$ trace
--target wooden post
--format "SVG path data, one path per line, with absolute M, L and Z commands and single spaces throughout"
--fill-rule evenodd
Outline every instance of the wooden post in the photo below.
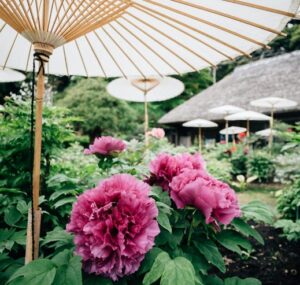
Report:
M 226 145 L 228 148 L 229 140 L 229 136 L 228 131 L 229 123 L 226 119 L 225 129 L 226 127 Z
M 148 133 L 149 125 L 148 108 L 147 97 L 147 93 L 145 90 L 144 95 L 144 128 L 145 140 L 145 144 L 147 148 L 149 145 L 149 137 Z
M 199 150 L 200 154 L 202 150 L 202 132 L 201 128 L 198 128 L 198 138 Z
M 39 252 L 39 242 L 41 222 L 41 210 L 39 207 L 40 183 L 41 156 L 42 138 L 42 121 L 43 99 L 44 94 L 45 90 L 44 75 L 42 70 L 39 71 L 37 82 L 36 109 L 35 131 L 34 152 L 33 178 L 32 193 L 33 212 L 34 224 L 34 234 L 32 234 L 32 221 L 31 208 L 29 214 L 30 218 L 28 221 L 27 230 L 27 234 L 26 251 L 25 264 L 31 261 L 33 256 L 34 259 L 38 258 Z M 33 245 L 32 236 L 34 236 L 34 243 Z

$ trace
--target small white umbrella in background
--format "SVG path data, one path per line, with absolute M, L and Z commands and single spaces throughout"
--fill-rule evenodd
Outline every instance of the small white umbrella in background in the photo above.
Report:
M 261 113 L 256 112 L 252 111 L 245 111 L 230 115 L 226 117 L 225 116 L 225 120 L 232 121 L 247 121 L 247 136 L 251 135 L 250 134 L 250 121 L 270 121 L 271 119 L 272 118 L 268 116 Z
M 8 68 L 4 68 L 0 67 L 0 83 L 3 83 L 16 82 L 25 80 L 25 76 L 24 74 L 14 70 Z
M 213 128 L 218 126 L 219 125 L 214 122 L 202 119 L 196 119 L 187 122 L 182 125 L 185 127 L 198 128 L 198 135 L 199 151 L 201 151 L 202 147 L 202 129 L 205 128 Z
M 236 126 L 232 126 L 221 130 L 219 133 L 223 135 L 233 135 L 233 142 L 235 145 L 235 142 L 234 135 L 246 132 L 248 130 L 245 128 Z
M 246 111 L 242 108 L 231 105 L 224 105 L 222 106 L 210 109 L 209 112 L 217 114 L 219 114 L 225 117 L 232 114 L 238 113 L 244 111 Z M 228 120 L 225 119 L 225 129 L 226 131 L 229 127 Z M 225 134 L 226 140 L 226 145 L 228 145 L 228 133 Z
M 145 143 L 148 144 L 148 134 L 147 134 L 149 125 L 148 112 L 148 102 L 155 102 L 164 101 L 175 97 L 180 95 L 184 90 L 184 84 L 180 81 L 174 78 L 170 77 L 149 77 L 147 78 L 132 78 L 130 79 L 120 78 L 113 81 L 107 86 L 107 90 L 109 94 L 116 98 L 128 101 L 139 102 L 143 102 L 144 104 L 145 117 L 144 121 Z
M 272 130 L 273 130 L 274 126 L 274 112 L 277 110 L 281 110 L 290 108 L 296 106 L 298 103 L 295 101 L 283 98 L 277 97 L 267 97 L 252 101 L 249 103 L 253 106 L 264 108 L 269 108 L 271 111 L 270 130 Z M 273 132 L 271 131 L 269 133 L 269 146 L 272 147 L 273 139 Z
M 265 129 L 260 131 L 257 131 L 255 134 L 259 136 L 266 137 L 270 137 L 270 135 L 275 136 L 277 133 L 277 131 L 273 129 L 272 131 L 270 128 Z

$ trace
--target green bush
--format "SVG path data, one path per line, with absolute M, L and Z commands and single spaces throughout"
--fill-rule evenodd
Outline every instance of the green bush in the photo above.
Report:
M 300 218 L 300 179 L 295 182 L 295 183 L 283 190 L 282 191 L 277 201 L 277 208 L 279 212 L 282 216 L 283 218 L 288 219 L 295 221 Z
M 272 182 L 275 174 L 275 168 L 274 163 L 271 157 L 265 153 L 254 153 L 248 158 L 247 165 L 247 175 L 250 176 L 255 176 L 257 177 L 259 182 Z
M 246 176 L 247 174 L 247 161 L 248 159 L 246 155 L 242 153 L 239 152 L 239 153 L 233 155 L 233 156 L 230 161 L 232 166 L 232 172 L 231 172 L 234 177 L 239 175 L 243 175 Z

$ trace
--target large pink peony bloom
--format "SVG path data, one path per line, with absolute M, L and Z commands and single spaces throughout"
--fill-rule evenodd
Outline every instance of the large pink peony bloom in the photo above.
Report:
M 95 188 L 87 191 L 80 195 L 73 207 L 70 223 L 67 226 L 67 230 L 75 235 L 74 242 L 76 246 L 76 253 L 82 257 L 85 271 L 99 275 L 103 275 L 114 280 L 137 271 L 146 253 L 153 247 L 155 238 L 159 233 L 159 226 L 155 219 L 158 214 L 158 210 L 153 199 L 148 197 L 150 187 L 145 183 L 138 180 L 133 176 L 125 174 L 117 174 L 108 179 L 104 180 Z
M 153 128 L 152 130 L 148 132 L 149 135 L 158 139 L 161 139 L 165 137 L 165 131 L 161 128 Z
M 178 208 L 183 208 L 187 205 L 193 206 L 199 209 L 204 215 L 206 219 L 206 223 L 210 223 L 216 221 L 216 220 L 225 225 L 229 224 L 235 217 L 239 217 L 241 213 L 240 210 L 235 193 L 228 185 L 212 177 L 203 171 L 195 170 L 186 170 L 172 180 L 170 187 L 170 195 Z
M 201 155 L 197 154 L 192 155 L 187 153 L 175 155 L 175 156 L 169 155 L 171 154 L 162 153 L 155 158 L 150 164 L 150 176 L 146 181 L 151 185 L 158 185 L 162 187 L 165 191 L 169 191 L 169 185 L 173 178 L 179 174 L 186 169 L 190 169 L 205 170 L 205 163 Z
M 126 148 L 126 144 L 121 140 L 114 138 L 110 136 L 104 136 L 95 139 L 93 144 L 89 146 L 89 149 L 85 149 L 83 153 L 88 155 L 92 154 L 109 155 L 110 155 L 124 151 Z

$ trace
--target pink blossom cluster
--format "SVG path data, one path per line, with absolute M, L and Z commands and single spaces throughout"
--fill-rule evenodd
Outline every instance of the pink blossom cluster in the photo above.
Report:
M 89 147 L 89 148 L 84 150 L 84 154 L 88 155 L 93 154 L 104 155 L 104 156 L 108 155 L 112 155 L 124 151 L 126 148 L 126 144 L 122 140 L 114 138 L 110 136 L 101 136 L 103 137 L 96 138 L 93 143 Z
M 165 137 L 165 131 L 161 128 L 153 128 L 152 130 L 148 132 L 148 135 L 158 139 L 161 139 Z
M 160 185 L 164 190 L 169 192 L 172 199 L 178 208 L 183 208 L 188 205 L 193 206 L 201 211 L 205 217 L 206 223 L 219 222 L 223 224 L 228 224 L 236 217 L 240 217 L 240 210 L 235 192 L 225 183 L 219 181 L 206 172 L 204 161 L 199 154 L 194 155 L 186 154 L 177 155 L 173 156 L 169 154 L 161 154 L 154 159 L 150 164 L 151 177 L 147 180 L 151 184 Z
M 95 188 L 84 192 L 78 199 L 73 208 L 70 222 L 67 226 L 67 230 L 75 235 L 74 242 L 76 246 L 76 253 L 82 257 L 85 271 L 99 275 L 104 275 L 114 280 L 137 271 L 146 253 L 153 247 L 155 238 L 159 233 L 159 228 L 156 218 L 159 213 L 154 200 L 148 196 L 150 191 L 149 185 L 141 181 L 130 175 L 124 174 L 117 174 L 108 179 L 104 180 Z

